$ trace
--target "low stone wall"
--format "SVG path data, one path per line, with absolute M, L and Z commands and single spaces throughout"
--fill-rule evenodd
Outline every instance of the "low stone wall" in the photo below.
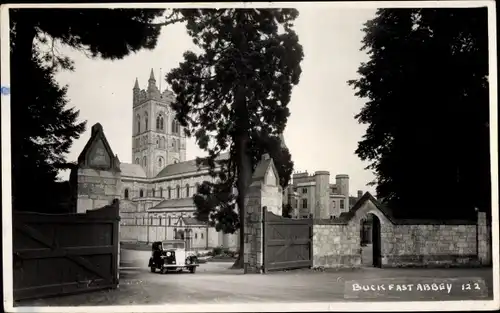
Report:
M 395 267 L 404 266 L 416 266 L 423 265 L 427 266 L 438 265 L 449 265 L 453 266 L 469 264 L 470 265 L 477 262 L 477 250 L 476 225 L 468 225 L 462 222 L 463 225 L 393 225 L 391 231 L 382 233 L 382 264 L 386 266 L 391 266 Z
M 134 225 L 120 225 L 120 240 L 126 242 L 150 242 L 174 239 L 174 226 Z M 233 250 L 237 250 L 238 239 L 238 233 L 226 235 L 227 238 L 224 241 L 224 235 L 216 231 L 214 227 L 204 228 L 206 227 L 192 227 L 193 236 L 191 239 L 191 249 L 210 249 L 221 246 Z
M 335 219 L 315 220 L 313 228 L 313 267 L 352 267 L 365 266 L 370 263 L 366 259 L 368 255 L 368 250 L 361 246 L 361 220 L 369 214 L 373 214 L 380 223 L 380 259 L 382 267 L 429 266 L 464 266 L 491 265 L 491 227 L 486 223 L 485 213 L 479 211 L 477 221 L 434 221 L 430 220 L 414 221 L 397 220 L 391 218 L 370 201 L 366 201 L 354 210 Z
M 359 229 L 352 225 L 339 224 L 328 220 L 316 220 L 313 229 L 313 267 L 324 267 L 328 268 L 343 267 L 353 267 L 361 265 L 360 238 L 359 233 Z

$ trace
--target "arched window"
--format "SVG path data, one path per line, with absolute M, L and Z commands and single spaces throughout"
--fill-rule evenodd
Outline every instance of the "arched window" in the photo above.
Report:
M 152 197 L 155 197 L 155 190 L 153 187 L 151 191 Z
M 160 116 L 161 118 L 160 114 L 158 117 L 157 115 L 156 122 L 156 128 L 157 130 L 161 129 L 160 124 Z
M 149 113 L 145 112 L 145 130 L 148 130 L 148 114 Z
M 196 240 L 197 238 L 197 234 L 196 232 L 194 237 L 195 237 Z
M 176 188 L 177 198 L 181 198 L 180 187 L 178 184 Z
M 171 189 L 170 185 L 167 189 L 168 193 L 168 199 L 171 199 Z
M 158 167 L 161 169 L 163 165 L 163 159 L 164 158 L 160 157 L 158 159 Z
M 160 130 L 164 130 L 164 120 L 163 116 L 160 116 Z
M 163 198 L 163 189 L 164 188 L 160 187 L 160 197 Z
M 145 155 L 143 158 L 143 167 L 147 167 L 147 159 Z
M 136 116 L 137 124 L 137 133 L 138 135 L 141 131 L 141 128 L 140 115 L 138 115 Z
M 203 233 L 199 234 L 201 235 L 201 239 L 205 238 L 204 237 Z
M 151 216 L 150 219 L 150 225 L 153 225 L 153 216 Z
M 172 122 L 172 133 L 176 133 L 176 122 L 174 119 Z
M 127 199 L 129 198 L 129 190 L 126 188 L 124 191 L 124 198 Z
M 135 164 L 140 164 L 140 159 L 138 158 L 135 159 Z
M 190 188 L 189 184 L 186 184 L 185 188 L 186 186 L 186 197 L 187 199 L 190 195 Z
M 177 121 L 176 123 L 176 133 L 179 134 L 180 134 L 180 125 Z
M 139 196 L 142 197 L 144 196 L 144 191 L 141 189 L 139 193 Z

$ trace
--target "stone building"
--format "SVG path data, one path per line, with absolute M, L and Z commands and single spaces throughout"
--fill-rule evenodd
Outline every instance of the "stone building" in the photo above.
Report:
M 309 174 L 306 170 L 305 172 L 298 172 L 293 174 L 291 184 L 284 190 L 284 198 L 285 204 L 290 204 L 292 209 L 292 217 L 299 218 L 306 218 L 312 215 L 315 218 L 331 218 L 340 216 L 341 213 L 348 212 L 359 198 L 363 195 L 362 191 L 358 190 L 357 197 L 351 197 L 349 187 L 349 176 L 345 174 L 339 174 L 335 176 L 335 184 L 330 183 L 330 173 L 327 171 L 317 171 L 313 174 Z
M 133 87 L 132 108 L 133 112 L 132 127 L 132 145 L 131 158 L 133 163 L 121 163 L 117 156 L 113 156 L 110 146 L 102 132 L 102 127 L 97 127 L 99 135 L 92 135 L 89 144 L 95 136 L 102 138 L 98 143 L 107 149 L 110 155 L 110 159 L 114 159 L 119 173 L 113 174 L 118 177 L 113 196 L 120 197 L 121 241 L 143 241 L 148 242 L 159 240 L 190 237 L 195 245 L 196 241 L 201 246 L 222 246 L 235 249 L 239 241 L 237 233 L 231 235 L 219 233 L 204 223 L 194 220 L 195 207 L 192 196 L 196 193 L 199 185 L 204 181 L 214 181 L 207 169 L 198 167 L 195 160 L 186 160 L 186 136 L 182 127 L 175 118 L 175 113 L 170 106 L 175 97 L 170 90 L 161 91 L 157 85 L 153 70 L 151 70 L 147 88 L 141 90 L 137 78 Z M 310 176 L 307 172 L 293 174 L 292 182 L 283 192 L 284 203 L 290 203 L 294 210 L 293 217 L 307 217 L 312 214 L 316 218 L 329 218 L 348 211 L 350 207 L 349 184 L 349 175 L 336 175 L 336 184 L 331 184 L 329 172 L 319 171 Z M 103 204 L 106 200 L 92 200 L 89 196 L 92 192 L 81 186 L 84 195 L 79 198 L 79 211 L 93 207 L 89 202 Z M 281 136 L 281 145 L 286 148 L 283 136 Z M 228 158 L 228 154 L 221 154 L 220 159 Z M 80 181 L 91 178 L 81 178 Z M 81 175 L 86 175 L 82 170 Z

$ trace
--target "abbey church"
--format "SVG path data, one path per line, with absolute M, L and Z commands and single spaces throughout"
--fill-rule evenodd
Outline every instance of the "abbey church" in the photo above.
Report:
M 133 90 L 132 149 L 131 154 L 133 163 L 120 163 L 116 155 L 116 161 L 120 174 L 119 182 L 116 186 L 116 196 L 121 199 L 120 208 L 121 223 L 120 230 L 120 240 L 147 242 L 170 239 L 189 239 L 192 248 L 211 248 L 219 246 L 235 249 L 238 244 L 238 234 L 221 234 L 212 227 L 194 218 L 195 207 L 192 196 L 196 193 L 198 186 L 204 181 L 213 181 L 207 169 L 197 167 L 196 160 L 186 160 L 186 138 L 183 129 L 175 119 L 175 115 L 170 106 L 175 97 L 169 89 L 160 92 L 152 69 L 146 89 L 141 89 L 137 78 Z M 349 177 L 345 175 L 336 175 L 336 184 L 330 184 L 330 172 L 320 171 L 311 175 L 306 172 L 293 174 L 291 183 L 283 192 L 283 204 L 289 204 L 292 209 L 291 215 L 295 218 L 328 218 L 349 210 L 353 204 L 349 195 Z M 104 139 L 103 149 L 112 146 Z M 221 154 L 220 159 L 228 158 L 228 154 Z M 281 145 L 285 145 L 283 137 Z

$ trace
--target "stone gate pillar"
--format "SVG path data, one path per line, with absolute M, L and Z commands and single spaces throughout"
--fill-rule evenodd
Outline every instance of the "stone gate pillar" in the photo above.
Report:
M 253 173 L 252 182 L 246 193 L 245 202 L 245 213 L 243 218 L 244 226 L 244 273 L 262 273 L 264 263 L 263 246 L 264 242 L 263 231 L 263 207 L 265 206 L 268 211 L 280 216 L 282 212 L 282 191 L 280 186 L 278 173 L 271 158 L 265 154 Z
M 477 244 L 478 260 L 481 265 L 490 265 L 492 260 L 491 251 L 492 247 L 491 246 L 491 225 L 488 224 L 488 220 L 485 212 L 478 212 L 477 223 Z
M 117 156 L 114 155 L 108 142 L 104 134 L 101 124 L 97 123 L 92 127 L 91 136 L 78 158 L 78 167 L 75 169 L 76 173 L 72 173 L 73 179 L 77 181 L 71 182 L 75 185 L 76 199 L 76 209 L 77 213 L 84 213 L 88 210 L 94 210 L 111 204 L 114 198 L 121 198 L 121 180 L 120 163 Z

